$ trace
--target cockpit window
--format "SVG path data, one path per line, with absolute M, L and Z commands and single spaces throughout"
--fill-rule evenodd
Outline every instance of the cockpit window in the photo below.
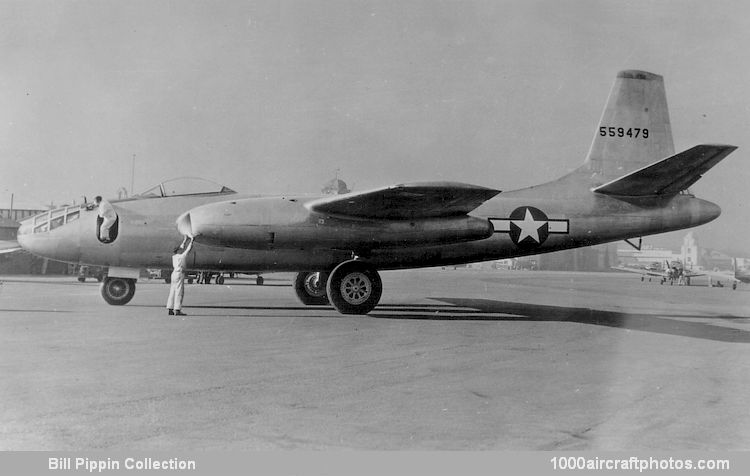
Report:
M 236 193 L 235 191 L 227 187 L 205 179 L 193 177 L 184 177 L 166 181 L 159 184 L 134 197 L 135 198 L 169 197 L 190 195 L 207 194 L 225 194 Z
M 57 228 L 63 225 L 65 216 L 60 216 L 50 220 L 50 230 L 53 229 Z
M 50 230 L 57 228 L 64 224 L 66 208 L 57 209 L 50 212 Z
M 148 198 L 153 197 L 161 197 L 163 196 L 162 191 L 161 184 L 151 188 L 144 192 L 143 192 L 135 196 L 138 197 Z

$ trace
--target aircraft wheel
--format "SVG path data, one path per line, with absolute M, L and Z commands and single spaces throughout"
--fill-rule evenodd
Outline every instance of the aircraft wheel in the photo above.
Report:
M 76 279 L 80 282 L 85 282 L 85 277 L 81 276 L 80 276 Z
M 357 261 L 347 261 L 339 265 L 332 271 L 327 283 L 327 294 L 332 305 L 342 314 L 368 314 L 378 303 L 382 294 L 382 282 L 376 269 L 370 265 Z
M 262 276 L 258 276 L 256 279 L 256 285 L 261 286 L 264 284 L 264 278 Z
M 225 284 L 224 283 L 225 278 L 221 275 L 218 275 L 216 279 L 216 284 L 221 285 Z
M 103 281 L 100 288 L 101 294 L 104 300 L 111 305 L 123 305 L 128 303 L 133 297 L 135 293 L 136 282 L 134 279 L 113 277 L 106 277 Z
M 326 273 L 312 272 L 300 272 L 295 276 L 294 286 L 295 292 L 300 301 L 306 305 L 327 305 L 329 302 L 326 292 L 326 284 L 328 276 Z
M 735 281 L 732 285 L 732 289 L 735 290 L 736 290 L 737 286 L 737 284 Z
M 171 282 L 171 275 L 167 275 L 164 279 L 165 283 L 170 284 Z

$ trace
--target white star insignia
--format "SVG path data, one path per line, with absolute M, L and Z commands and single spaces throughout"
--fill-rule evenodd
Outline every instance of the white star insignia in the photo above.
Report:
M 512 222 L 520 228 L 520 234 L 518 240 L 519 243 L 527 237 L 530 237 L 539 244 L 540 240 L 538 230 L 548 222 L 546 221 L 535 221 L 530 211 L 527 207 L 523 221 L 515 220 Z

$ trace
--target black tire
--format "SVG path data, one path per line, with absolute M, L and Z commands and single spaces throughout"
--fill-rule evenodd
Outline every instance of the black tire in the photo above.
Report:
M 171 275 L 167 275 L 167 276 L 163 278 L 165 282 L 165 283 L 170 284 L 171 282 Z
M 258 276 L 256 279 L 256 285 L 261 286 L 264 284 L 264 278 L 262 276 Z
M 330 304 L 326 292 L 326 287 L 328 275 L 326 273 L 308 272 L 300 272 L 295 276 L 294 286 L 295 292 L 300 301 L 306 305 L 325 305 Z
M 81 276 L 77 277 L 77 279 L 78 281 L 83 283 L 84 281 L 85 283 L 85 278 L 84 276 Z
M 111 305 L 123 305 L 128 303 L 133 297 L 135 293 L 136 283 L 135 279 L 112 277 L 108 277 L 103 280 L 100 289 L 101 295 L 106 302 Z
M 223 285 L 225 280 L 224 276 L 222 275 L 220 275 L 216 277 L 216 284 L 221 285 Z
M 368 314 L 378 303 L 382 294 L 382 282 L 376 269 L 371 265 L 358 261 L 347 261 L 336 267 L 331 273 L 327 283 L 327 294 L 332 305 L 342 314 Z

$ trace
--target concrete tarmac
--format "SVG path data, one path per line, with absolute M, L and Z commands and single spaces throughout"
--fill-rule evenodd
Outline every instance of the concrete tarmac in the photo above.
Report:
M 101 299 L 97 282 L 78 283 L 74 277 L 0 277 L 0 450 L 111 450 L 400 449 L 627 450 L 750 449 L 750 287 L 726 288 L 662 286 L 628 274 L 457 270 L 431 269 L 382 273 L 385 288 L 380 305 L 368 316 L 342 316 L 329 307 L 305 307 L 296 300 L 288 275 L 267 275 L 265 286 L 256 286 L 253 279 L 227 280 L 224 285 L 186 285 L 185 318 L 168 317 L 164 306 L 169 286 L 159 281 L 140 281 L 133 301 L 125 306 L 109 306 Z

